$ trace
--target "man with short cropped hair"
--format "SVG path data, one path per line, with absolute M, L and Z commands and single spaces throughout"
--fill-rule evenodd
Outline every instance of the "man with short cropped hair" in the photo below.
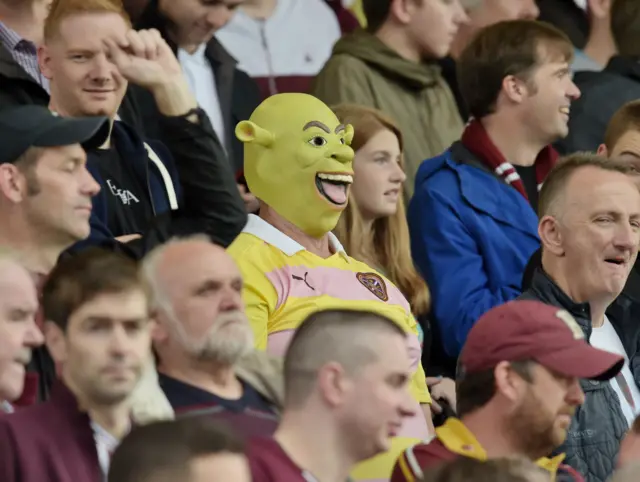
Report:
M 612 381 L 596 383 L 580 381 L 586 397 L 573 419 L 568 438 L 562 448 L 567 454 L 566 462 L 584 475 L 588 475 L 590 481 L 603 482 L 611 475 L 620 443 L 640 408 L 640 371 L 634 361 L 638 353 L 637 339 L 640 335 L 640 328 L 633 320 L 631 310 L 621 311 L 622 316 L 614 317 L 605 312 L 622 291 L 637 257 L 640 234 L 640 193 L 627 164 L 589 154 L 576 154 L 562 160 L 548 177 L 540 193 L 540 218 L 538 231 L 542 242 L 542 264 L 534 272 L 529 289 L 522 294 L 521 299 L 535 299 L 567 311 L 572 314 L 591 345 L 624 357 L 624 367 Z
M 403 135 L 407 181 L 404 186 L 406 198 L 410 199 L 413 193 L 415 176 L 421 162 L 426 158 L 437 155 L 461 135 L 463 125 L 452 94 L 434 61 L 447 55 L 453 39 L 461 25 L 468 20 L 459 0 L 363 0 L 362 5 L 367 21 L 367 28 L 343 37 L 335 44 L 331 57 L 317 76 L 312 93 L 328 105 L 351 103 L 376 108 L 396 120 Z
M 297 329 L 288 348 L 284 361 L 285 397 L 282 419 L 273 439 L 261 438 L 254 439 L 249 446 L 248 453 L 254 482 L 275 482 L 287 480 L 306 481 L 345 481 L 351 472 L 355 480 L 372 479 L 360 474 L 355 464 L 392 449 L 392 438 L 400 429 L 403 419 L 412 414 L 414 405 L 408 387 L 412 369 L 407 348 L 407 336 L 403 329 L 393 321 L 377 314 L 353 310 L 330 310 L 313 313 Z M 381 475 L 374 480 L 386 477 Z
M 123 440 L 113 454 L 109 472 L 108 482 L 208 482 L 214 481 L 251 482 L 250 472 L 244 452 L 244 444 L 237 435 L 212 421 L 193 418 L 187 418 L 177 421 L 163 421 L 135 428 Z
M 428 284 L 432 293 L 434 330 L 440 336 L 444 350 L 441 356 L 448 375 L 453 376 L 455 361 L 472 326 L 480 316 L 491 308 L 517 297 L 521 293 L 520 285 L 525 266 L 531 255 L 539 246 L 537 218 L 538 191 L 558 157 L 549 144 L 567 134 L 567 122 L 571 104 L 581 94 L 571 80 L 569 66 L 573 53 L 573 46 L 562 32 L 544 23 L 526 20 L 516 20 L 497 23 L 482 30 L 467 47 L 458 60 L 459 85 L 473 118 L 462 135 L 444 154 L 422 163 L 416 181 L 416 191 L 408 210 L 412 251 L 415 262 Z
M 410 482 L 422 476 L 423 470 L 463 457 L 484 460 L 505 457 L 524 456 L 548 471 L 554 481 L 583 481 L 582 477 L 569 467 L 560 465 L 564 457 L 548 458 L 566 439 L 572 415 L 583 402 L 585 397 L 579 379 L 605 381 L 616 375 L 623 365 L 623 357 L 590 346 L 574 318 L 566 311 L 535 301 L 511 301 L 487 311 L 473 327 L 461 354 L 459 374 L 457 381 L 457 410 L 459 419 L 451 418 L 438 430 L 434 440 L 409 449 L 398 459 L 391 482 Z
M 0 418 L 0 479 L 4 482 L 41 482 L 45 481 L 68 482 L 103 482 L 107 474 L 111 453 L 131 428 L 131 405 L 129 398 L 141 377 L 143 366 L 150 356 L 150 328 L 147 292 L 134 261 L 115 253 L 92 249 L 61 261 L 50 274 L 44 288 L 42 301 L 45 323 L 46 343 L 61 376 L 54 387 L 49 401 L 17 411 L 9 417 Z

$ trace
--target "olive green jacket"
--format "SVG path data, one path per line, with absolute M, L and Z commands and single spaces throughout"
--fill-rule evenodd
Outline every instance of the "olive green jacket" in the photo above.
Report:
M 451 91 L 441 74 L 439 65 L 427 63 L 416 63 L 402 58 L 373 35 L 363 30 L 359 30 L 337 41 L 329 60 L 315 80 L 313 94 L 331 106 L 341 103 L 354 103 L 378 109 L 396 121 L 404 137 L 405 169 L 407 175 L 406 194 L 409 199 L 413 193 L 415 175 L 422 161 L 441 154 L 455 141 L 459 139 L 464 126 Z

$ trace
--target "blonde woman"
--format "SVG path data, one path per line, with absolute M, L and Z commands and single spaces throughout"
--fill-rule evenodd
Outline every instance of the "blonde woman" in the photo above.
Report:
M 354 163 L 354 183 L 351 188 L 349 203 L 335 229 L 334 233 L 351 256 L 366 263 L 379 271 L 396 285 L 406 297 L 424 334 L 423 345 L 423 364 L 430 375 L 438 373 L 437 368 L 428 363 L 431 344 L 431 332 L 428 320 L 430 296 L 426 283 L 418 273 L 412 261 L 408 228 L 403 197 L 403 188 L 406 177 L 404 171 L 402 135 L 395 122 L 377 110 L 357 105 L 341 104 L 332 108 L 342 123 L 352 124 L 355 132 L 351 146 L 356 152 Z M 453 406 L 455 403 L 453 381 L 447 380 L 429 379 L 433 398 L 437 398 L 440 391 Z

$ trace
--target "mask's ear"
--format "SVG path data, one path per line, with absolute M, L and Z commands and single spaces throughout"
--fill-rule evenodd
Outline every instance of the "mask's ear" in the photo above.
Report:
M 350 146 L 353 140 L 354 134 L 354 130 L 353 125 L 349 124 L 345 126 L 345 143 Z
M 267 148 L 273 144 L 274 140 L 273 134 L 265 129 L 250 121 L 242 121 L 237 124 L 235 131 L 236 136 L 242 143 L 256 143 L 261 146 Z

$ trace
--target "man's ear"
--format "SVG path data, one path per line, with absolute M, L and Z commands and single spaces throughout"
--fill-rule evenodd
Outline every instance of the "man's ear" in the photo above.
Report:
M 398 22 L 404 25 L 409 24 L 412 18 L 414 10 L 417 3 L 415 0 L 392 0 L 389 10 L 389 14 L 387 20 L 392 17 Z
M 564 251 L 562 235 L 560 231 L 557 219 L 550 215 L 546 215 L 539 221 L 538 232 L 542 246 L 545 250 L 557 256 L 564 256 Z
M 43 45 L 38 48 L 38 61 L 40 70 L 44 77 L 51 81 L 53 75 L 51 67 L 51 58 L 50 51 L 49 47 Z
M 274 140 L 273 134 L 265 129 L 250 121 L 242 121 L 237 124 L 235 131 L 236 136 L 242 143 L 256 143 L 261 146 L 267 148 L 273 144 Z
M 501 361 L 494 369 L 494 376 L 496 388 L 496 392 L 514 404 L 516 404 L 522 397 L 523 392 L 527 389 L 525 386 L 527 382 L 518 375 L 507 361 Z
M 15 204 L 19 203 L 24 200 L 26 191 L 27 191 L 26 180 L 18 168 L 14 164 L 8 163 L 0 164 L 0 191 L 3 196 Z
M 67 358 L 67 353 L 66 336 L 62 329 L 55 323 L 51 321 L 45 321 L 43 332 L 44 330 L 45 343 L 50 353 L 52 358 L 57 363 L 65 362 Z
M 512 103 L 519 104 L 523 102 L 525 98 L 529 95 L 528 89 L 525 82 L 513 75 L 508 75 L 503 79 L 502 84 L 502 90 L 504 94 Z
M 604 157 L 609 157 L 608 149 L 607 148 L 605 144 L 603 143 L 604 144 L 600 144 L 597 149 L 597 154 Z

